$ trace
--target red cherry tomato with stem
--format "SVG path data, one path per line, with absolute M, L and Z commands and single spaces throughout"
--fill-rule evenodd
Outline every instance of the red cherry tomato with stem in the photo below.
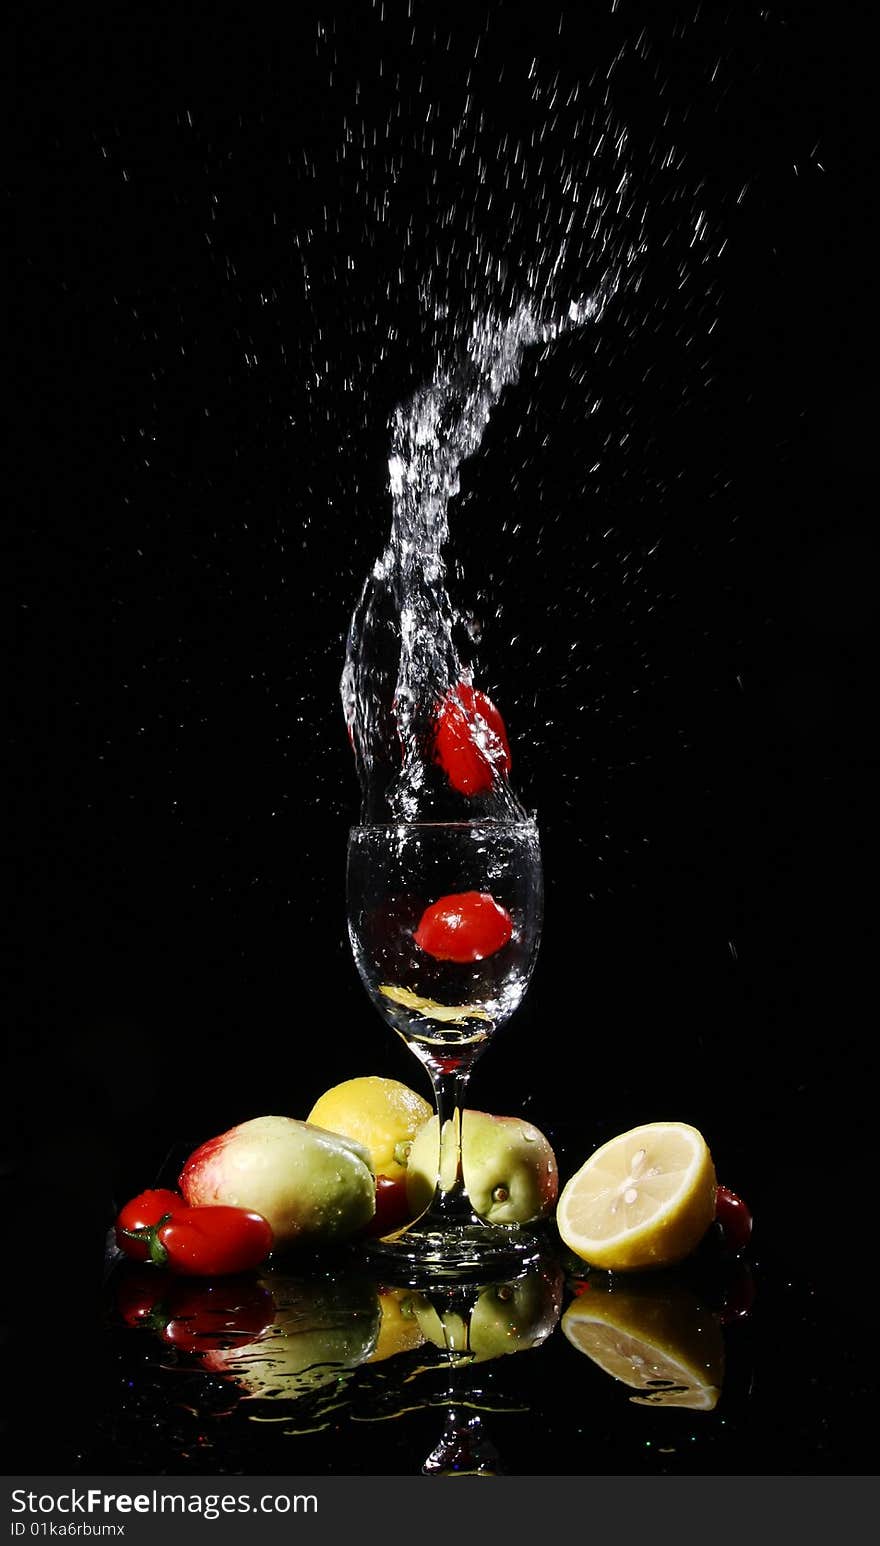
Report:
M 147 1240 L 150 1261 L 157 1265 L 187 1276 L 221 1276 L 251 1271 L 265 1260 L 274 1245 L 271 1225 L 259 1214 L 245 1209 L 219 1205 L 203 1207 L 182 1206 L 135 1236 Z
M 509 773 L 511 762 L 510 748 L 502 715 L 487 696 L 466 683 L 460 683 L 447 693 L 438 710 L 434 730 L 434 757 L 445 773 L 452 787 L 458 792 L 468 796 L 491 791 L 495 777 Z
M 513 933 L 513 924 L 510 915 L 487 893 L 472 891 L 444 896 L 427 907 L 414 934 L 414 939 L 419 948 L 435 959 L 460 963 L 473 963 L 493 955 L 508 943 Z
M 160 1188 L 145 1190 L 129 1201 L 120 1212 L 116 1221 L 116 1238 L 118 1247 L 133 1260 L 146 1261 L 150 1258 L 149 1242 L 145 1235 L 134 1239 L 122 1231 L 138 1232 L 157 1224 L 165 1216 L 185 1206 L 182 1194 L 168 1189 Z

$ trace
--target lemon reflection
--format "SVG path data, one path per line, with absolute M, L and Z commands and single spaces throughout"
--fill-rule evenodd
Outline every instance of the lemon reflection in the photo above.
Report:
M 634 1404 L 711 1411 L 720 1397 L 724 1373 L 724 1342 L 717 1316 L 704 1307 L 689 1287 L 677 1279 L 653 1277 L 647 1282 L 628 1280 L 625 1287 L 617 1287 L 613 1280 L 598 1285 L 592 1278 L 587 1289 L 571 1302 L 562 1318 L 562 1331 L 572 1345 L 591 1359 L 603 1371 L 638 1393 L 629 1398 Z
M 378 1293 L 380 1312 L 380 1323 L 376 1342 L 366 1361 L 370 1363 L 378 1363 L 411 1351 L 425 1343 L 426 1338 L 415 1312 L 413 1291 L 408 1288 L 379 1288 Z

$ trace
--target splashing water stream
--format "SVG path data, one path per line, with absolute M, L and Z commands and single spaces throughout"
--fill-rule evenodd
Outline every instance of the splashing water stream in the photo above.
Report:
M 438 705 L 461 684 L 472 685 L 473 669 L 455 635 L 467 627 L 447 592 L 444 550 L 449 535 L 448 502 L 458 493 L 460 464 L 478 450 L 491 414 L 506 387 L 517 381 L 525 351 L 598 318 L 618 287 L 619 274 L 609 273 L 592 295 L 572 301 L 564 312 L 554 311 L 546 299 L 522 301 L 506 319 L 488 311 L 475 320 L 459 357 L 392 414 L 389 470 L 393 520 L 388 544 L 367 579 L 350 624 L 341 689 L 345 718 L 356 759 L 362 794 L 361 820 L 365 822 L 470 819 L 520 820 L 525 812 L 489 749 L 490 787 L 466 798 L 452 788 L 435 766 L 433 742 Z M 490 749 L 491 729 L 477 714 L 473 732 L 479 744 Z

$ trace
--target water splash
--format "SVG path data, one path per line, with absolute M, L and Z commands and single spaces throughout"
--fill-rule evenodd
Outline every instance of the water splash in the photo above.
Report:
M 561 314 L 526 299 L 505 319 L 490 311 L 474 320 L 460 357 L 392 414 L 389 472 L 393 520 L 388 544 L 366 581 L 350 625 L 341 688 L 344 712 L 362 788 L 362 821 L 492 818 L 502 820 L 521 819 L 525 812 L 500 767 L 493 767 L 490 788 L 467 797 L 451 788 L 431 753 L 438 704 L 459 684 L 472 684 L 473 671 L 459 640 L 465 623 L 447 591 L 444 551 L 449 536 L 448 503 L 458 493 L 461 464 L 479 448 L 492 411 L 506 387 L 516 383 L 526 350 L 598 318 L 618 286 L 615 274 L 589 296 L 573 300 Z M 490 730 L 477 716 L 474 734 L 486 744 Z

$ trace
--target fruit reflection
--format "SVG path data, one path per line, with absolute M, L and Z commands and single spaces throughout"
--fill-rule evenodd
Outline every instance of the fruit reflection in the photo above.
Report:
M 568 1342 L 612 1378 L 606 1391 L 638 1404 L 710 1412 L 717 1406 L 724 1378 L 724 1340 L 730 1323 L 747 1318 L 755 1290 L 748 1263 L 718 1260 L 707 1252 L 686 1269 L 618 1278 L 549 1257 L 508 1281 L 482 1284 L 443 1282 L 421 1290 L 376 1281 L 348 1254 L 331 1268 L 326 1260 L 297 1263 L 297 1269 L 198 1282 L 128 1262 L 114 1273 L 115 1318 L 139 1340 L 138 1369 L 174 1371 L 173 1402 L 180 1402 L 180 1373 L 187 1374 L 186 1397 L 200 1417 L 227 1416 L 238 1408 L 253 1423 L 280 1423 L 286 1435 L 308 1434 L 339 1423 L 386 1423 L 431 1411 L 437 1415 L 432 1445 L 419 1446 L 423 1475 L 496 1475 L 505 1469 L 494 1442 L 495 1417 L 523 1410 L 517 1365 L 487 1367 L 507 1354 L 540 1348 L 560 1324 Z M 745 1343 L 732 1352 L 729 1379 L 735 1401 Z M 563 1291 L 574 1295 L 563 1314 Z M 191 1380 L 199 1370 L 215 1378 Z
M 197 1352 L 238 1349 L 259 1341 L 269 1333 L 275 1319 L 276 1305 L 270 1289 L 252 1276 L 233 1276 L 210 1279 L 179 1278 L 154 1267 L 135 1267 L 118 1271 L 115 1286 L 115 1307 L 117 1315 L 128 1325 L 153 1332 L 164 1343 L 182 1350 Z
M 426 1340 L 462 1361 L 481 1362 L 537 1346 L 547 1338 L 559 1320 L 562 1300 L 563 1274 L 555 1263 L 543 1261 L 515 1279 L 461 1291 L 453 1289 L 413 1295 L 414 1314 Z
M 403 1353 L 409 1352 L 425 1343 L 426 1338 L 415 1312 L 413 1291 L 408 1288 L 380 1288 L 378 1292 L 380 1311 L 380 1325 L 375 1345 L 367 1360 L 371 1363 L 381 1362 Z
M 545 1258 L 513 1279 L 487 1285 L 449 1284 L 413 1297 L 414 1313 L 428 1341 L 445 1352 L 448 1374 L 444 1405 L 446 1409 L 443 1432 L 422 1465 L 423 1475 L 496 1475 L 502 1470 L 496 1448 L 485 1430 L 481 1408 L 483 1397 L 474 1384 L 476 1366 L 495 1358 L 536 1347 L 546 1340 L 559 1321 L 565 1277 L 558 1263 Z
M 259 1343 L 207 1352 L 201 1361 L 206 1370 L 232 1379 L 248 1398 L 292 1399 L 330 1384 L 366 1361 L 375 1350 L 380 1329 L 381 1309 L 376 1285 L 367 1277 L 353 1273 L 304 1278 L 269 1272 L 260 1281 L 271 1293 L 276 1305 L 275 1321 Z
M 618 1288 L 613 1280 L 590 1279 L 583 1292 L 570 1303 L 562 1319 L 562 1330 L 570 1342 L 609 1375 L 639 1393 L 629 1398 L 635 1404 L 711 1411 L 720 1397 L 724 1373 L 724 1343 L 718 1317 L 705 1307 L 687 1285 L 673 1277 L 653 1277 L 646 1282 L 627 1279 L 626 1286 Z

